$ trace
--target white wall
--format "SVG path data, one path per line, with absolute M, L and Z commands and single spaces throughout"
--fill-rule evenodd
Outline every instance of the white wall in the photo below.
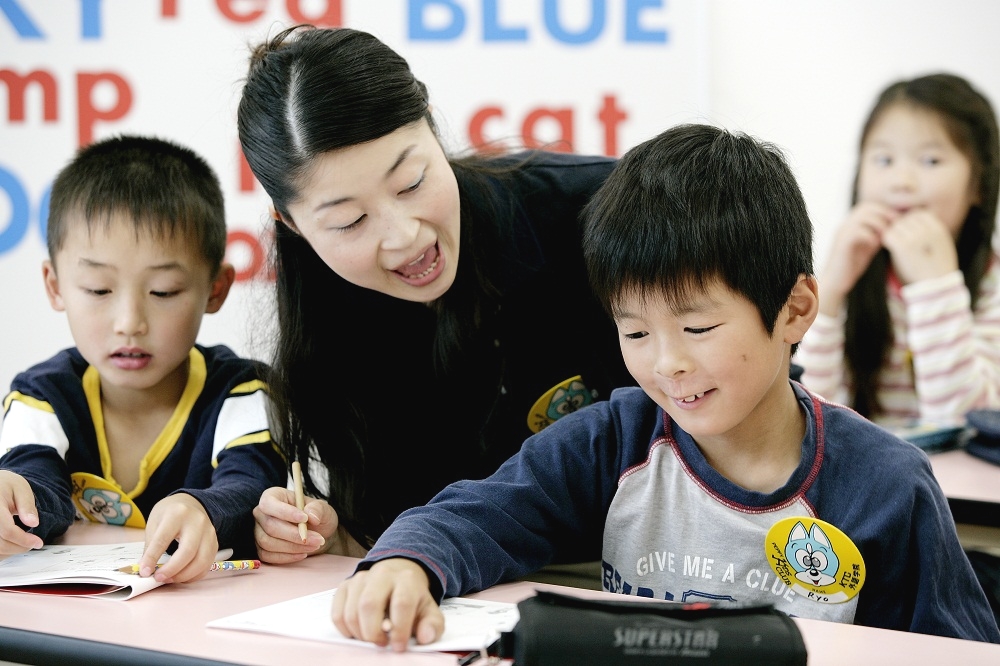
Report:
M 795 0 L 714 0 L 711 19 L 712 119 L 729 127 L 738 127 L 782 146 L 794 168 L 816 228 L 816 269 L 821 270 L 832 233 L 848 208 L 861 126 L 879 92 L 892 80 L 945 70 L 967 77 L 1000 110 L 1000 4 L 991 0 L 836 0 L 832 2 L 799 2 Z
M 345 25 L 373 31 L 397 49 L 428 85 L 449 146 L 463 147 L 467 122 L 476 109 L 493 102 L 502 105 L 507 116 L 493 126 L 495 133 L 517 134 L 518 118 L 537 105 L 572 107 L 578 150 L 601 153 L 605 144 L 596 115 L 602 95 L 611 91 L 631 116 L 619 129 L 617 153 L 677 122 L 702 120 L 746 131 L 783 147 L 799 179 L 817 229 L 817 263 L 822 263 L 832 230 L 846 211 L 860 125 L 878 91 L 892 80 L 943 69 L 964 75 L 1000 105 L 1000 4 L 992 0 L 837 0 L 833 2 L 782 0 L 592 0 L 607 11 L 607 26 L 600 38 L 585 46 L 569 46 L 547 33 L 543 19 L 545 0 L 497 0 L 501 23 L 526 29 L 524 42 L 486 44 L 482 38 L 484 0 L 440 0 L 427 20 L 448 21 L 447 6 L 459 8 L 468 22 L 460 38 L 437 43 L 407 39 L 406 18 L 417 0 L 107 0 L 89 3 L 66 0 L 16 0 L 45 34 L 43 39 L 24 39 L 0 9 L 0 70 L 49 69 L 59 82 L 58 120 L 42 121 L 40 98 L 29 96 L 25 121 L 9 119 L 5 88 L 0 84 L 0 166 L 22 180 L 35 217 L 40 200 L 56 171 L 72 156 L 78 138 L 75 81 L 77 72 L 117 71 L 130 81 L 134 94 L 130 111 L 122 118 L 92 125 L 97 139 L 123 130 L 156 133 L 186 143 L 208 157 L 225 184 L 229 227 L 260 234 L 266 201 L 261 192 L 239 189 L 234 116 L 246 60 L 246 46 L 290 21 L 289 6 L 317 15 L 339 5 Z M 63 314 L 50 311 L 42 288 L 40 264 L 45 254 L 40 232 L 33 225 L 20 243 L 0 254 L 0 394 L 16 372 L 72 344 Z M 206 317 L 201 342 L 225 342 L 241 353 L 266 359 L 270 340 L 269 282 L 260 280 L 239 283 L 221 313 Z M 626 43 L 621 38 L 627 8 L 638 9 L 644 26 L 669 30 L 668 45 Z M 569 26 L 584 25 L 592 4 L 578 0 L 560 0 L 556 5 Z M 82 5 L 101 8 L 101 40 L 81 39 Z M 15 205 L 0 187 L 0 235 L 10 226 Z M 227 19 L 219 7 L 241 12 L 261 8 L 262 16 L 242 24 Z M 249 257 L 235 245 L 230 259 L 245 266 Z M 113 90 L 93 99 L 94 106 L 113 104 Z M 175 7 L 174 15 L 164 16 L 164 7 Z

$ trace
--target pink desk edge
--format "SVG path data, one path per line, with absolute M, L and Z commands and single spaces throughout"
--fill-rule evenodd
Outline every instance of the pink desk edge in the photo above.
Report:
M 456 665 L 456 655 L 443 653 L 394 653 L 376 649 L 334 645 L 259 634 L 205 628 L 210 620 L 335 587 L 354 570 L 356 559 L 323 554 L 294 565 L 264 567 L 257 571 L 235 576 L 216 575 L 188 585 L 167 585 L 125 602 L 90 599 L 46 597 L 0 591 L 0 626 L 210 659 L 262 666 L 293 663 L 300 666 L 336 663 L 393 665 L 398 664 Z M 810 620 L 796 620 L 804 636 L 811 666 L 854 664 L 902 665 L 947 663 L 962 664 L 1000 664 L 1000 646 L 915 634 Z M 600 596 L 605 593 L 551 585 L 523 582 L 501 585 L 471 596 L 514 603 L 543 588 L 586 597 Z M 88 525 L 71 528 L 65 543 L 100 543 L 142 539 L 140 530 Z
M 934 474 L 947 497 L 954 499 L 973 500 L 1000 504 L 1000 466 L 970 455 L 962 448 L 929 455 Z

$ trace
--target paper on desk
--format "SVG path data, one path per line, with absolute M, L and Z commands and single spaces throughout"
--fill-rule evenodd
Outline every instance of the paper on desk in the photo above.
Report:
M 5 558 L 0 562 L 0 587 L 9 591 L 66 596 L 84 596 L 108 599 L 126 600 L 160 586 L 155 579 L 120 573 L 117 568 L 138 562 L 144 547 L 144 542 L 127 542 L 114 544 L 88 545 L 47 545 L 38 549 Z
M 373 643 L 347 638 L 336 629 L 330 618 L 331 604 L 336 588 L 211 621 L 206 627 L 266 633 L 324 642 L 376 647 Z M 442 601 L 441 608 L 445 618 L 445 630 L 440 640 L 431 644 L 417 645 L 411 638 L 410 651 L 473 651 L 492 644 L 502 632 L 512 630 L 519 618 L 516 604 L 511 603 L 461 598 L 449 598 Z
M 88 545 L 45 545 L 40 548 L 0 559 L 0 591 L 63 596 L 75 596 L 119 600 L 127 600 L 161 586 L 154 578 L 123 573 L 118 569 L 137 563 L 142 556 L 145 544 L 141 541 L 119 543 Z M 227 557 L 232 554 L 231 548 L 220 551 L 216 557 Z M 165 554 L 158 561 L 165 562 L 170 556 Z

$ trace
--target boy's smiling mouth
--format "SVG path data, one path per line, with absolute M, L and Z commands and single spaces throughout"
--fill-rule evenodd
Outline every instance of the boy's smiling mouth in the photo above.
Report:
M 681 397 L 672 397 L 671 400 L 677 405 L 683 408 L 691 408 L 699 403 L 708 395 L 714 391 L 714 389 L 708 389 L 703 391 Z

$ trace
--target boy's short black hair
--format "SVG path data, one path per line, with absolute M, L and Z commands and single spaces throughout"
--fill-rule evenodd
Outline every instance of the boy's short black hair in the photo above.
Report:
M 812 226 L 801 192 L 779 149 L 742 133 L 700 124 L 683 124 L 672 128 L 628 151 L 584 210 L 584 254 L 594 294 L 613 317 L 623 295 L 665 295 L 672 304 L 683 304 L 687 296 L 716 278 L 754 303 L 769 334 L 800 275 L 812 275 Z
M 207 162 L 190 149 L 166 140 L 146 136 L 121 135 L 93 143 L 79 150 L 73 160 L 60 171 L 52 186 L 46 234 L 49 257 L 53 260 L 65 241 L 68 219 L 75 214 L 79 215 L 91 229 L 99 225 L 109 226 L 113 215 L 121 215 L 134 222 L 136 234 L 150 233 L 157 237 L 179 234 L 200 249 L 213 274 L 220 268 L 225 253 L 226 235 L 224 199 L 218 178 Z

